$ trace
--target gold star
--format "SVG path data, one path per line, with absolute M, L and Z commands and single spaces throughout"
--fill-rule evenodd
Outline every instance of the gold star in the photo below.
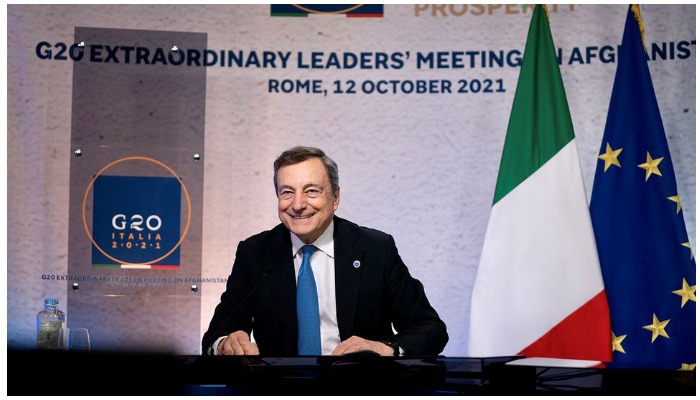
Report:
M 645 181 L 648 180 L 652 173 L 657 175 L 662 176 L 658 167 L 658 166 L 663 159 L 663 157 L 655 159 L 652 158 L 649 152 L 647 152 L 646 162 L 637 166 L 646 170 L 646 176 Z
M 695 369 L 696 364 L 694 363 L 692 364 L 682 363 L 682 365 L 680 369 L 678 370 L 683 371 L 694 371 Z
M 681 208 L 681 203 L 680 198 L 677 194 L 676 196 L 667 197 L 667 199 L 677 204 L 677 214 L 680 212 Z
M 611 165 L 615 165 L 621 168 L 621 166 L 617 158 L 623 149 L 621 148 L 617 150 L 612 150 L 612 149 L 609 143 L 606 143 L 606 150 L 604 154 L 600 154 L 598 158 L 605 161 L 604 168 L 605 173 L 610 166 Z
M 681 245 L 688 248 L 690 251 L 690 255 L 691 261 L 694 257 L 694 255 L 691 246 L 690 242 L 684 242 L 686 243 L 682 243 Z
M 626 337 L 628 335 L 615 336 L 614 332 L 612 332 L 612 351 L 618 351 L 622 353 L 626 353 L 623 347 L 622 346 L 622 342 Z
M 696 292 L 696 285 L 690 286 L 688 285 L 686 280 L 683 277 L 682 288 L 671 292 L 677 295 L 681 296 L 682 300 L 681 309 L 685 305 L 688 300 L 696 301 L 695 290 Z
M 660 322 L 654 312 L 653 317 L 653 324 L 642 327 L 652 332 L 652 337 L 651 342 L 653 343 L 659 335 L 666 338 L 670 338 L 665 331 L 665 327 L 667 326 L 670 321 L 670 319 Z

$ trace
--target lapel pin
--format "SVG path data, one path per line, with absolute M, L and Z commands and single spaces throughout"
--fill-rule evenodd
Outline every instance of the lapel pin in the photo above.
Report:
M 355 260 L 354 262 L 353 260 L 353 266 L 354 268 L 358 268 L 362 265 L 361 264 L 359 260 Z

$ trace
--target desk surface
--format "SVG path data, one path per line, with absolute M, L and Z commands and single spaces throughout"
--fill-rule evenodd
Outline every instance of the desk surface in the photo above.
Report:
M 630 370 L 571 368 L 554 368 L 505 365 L 516 357 L 482 358 L 438 357 L 384 357 L 365 355 L 348 356 L 292 357 L 183 356 L 161 354 L 8 350 L 8 395 L 531 395 L 535 394 L 646 395 L 653 393 L 695 395 L 695 373 L 684 371 Z M 39 376 L 52 377 L 49 384 L 37 384 Z

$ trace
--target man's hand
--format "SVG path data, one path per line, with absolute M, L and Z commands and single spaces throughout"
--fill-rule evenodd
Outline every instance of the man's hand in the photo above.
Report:
M 256 344 L 251 342 L 248 334 L 244 331 L 237 331 L 230 334 L 220 342 L 217 348 L 217 355 L 259 355 L 259 350 Z
M 342 355 L 349 354 L 361 351 L 372 351 L 383 356 L 393 356 L 395 352 L 393 348 L 379 341 L 372 341 L 356 336 L 352 336 L 338 345 L 330 355 Z

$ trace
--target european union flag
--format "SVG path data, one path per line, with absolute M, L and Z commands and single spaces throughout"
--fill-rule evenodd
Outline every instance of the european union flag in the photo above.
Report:
M 628 11 L 614 84 L 593 187 L 590 209 L 611 315 L 613 360 L 610 367 L 694 370 L 696 350 L 696 279 L 694 255 L 688 238 L 668 145 L 647 62 L 642 33 L 642 21 L 638 6 L 631 6 Z

